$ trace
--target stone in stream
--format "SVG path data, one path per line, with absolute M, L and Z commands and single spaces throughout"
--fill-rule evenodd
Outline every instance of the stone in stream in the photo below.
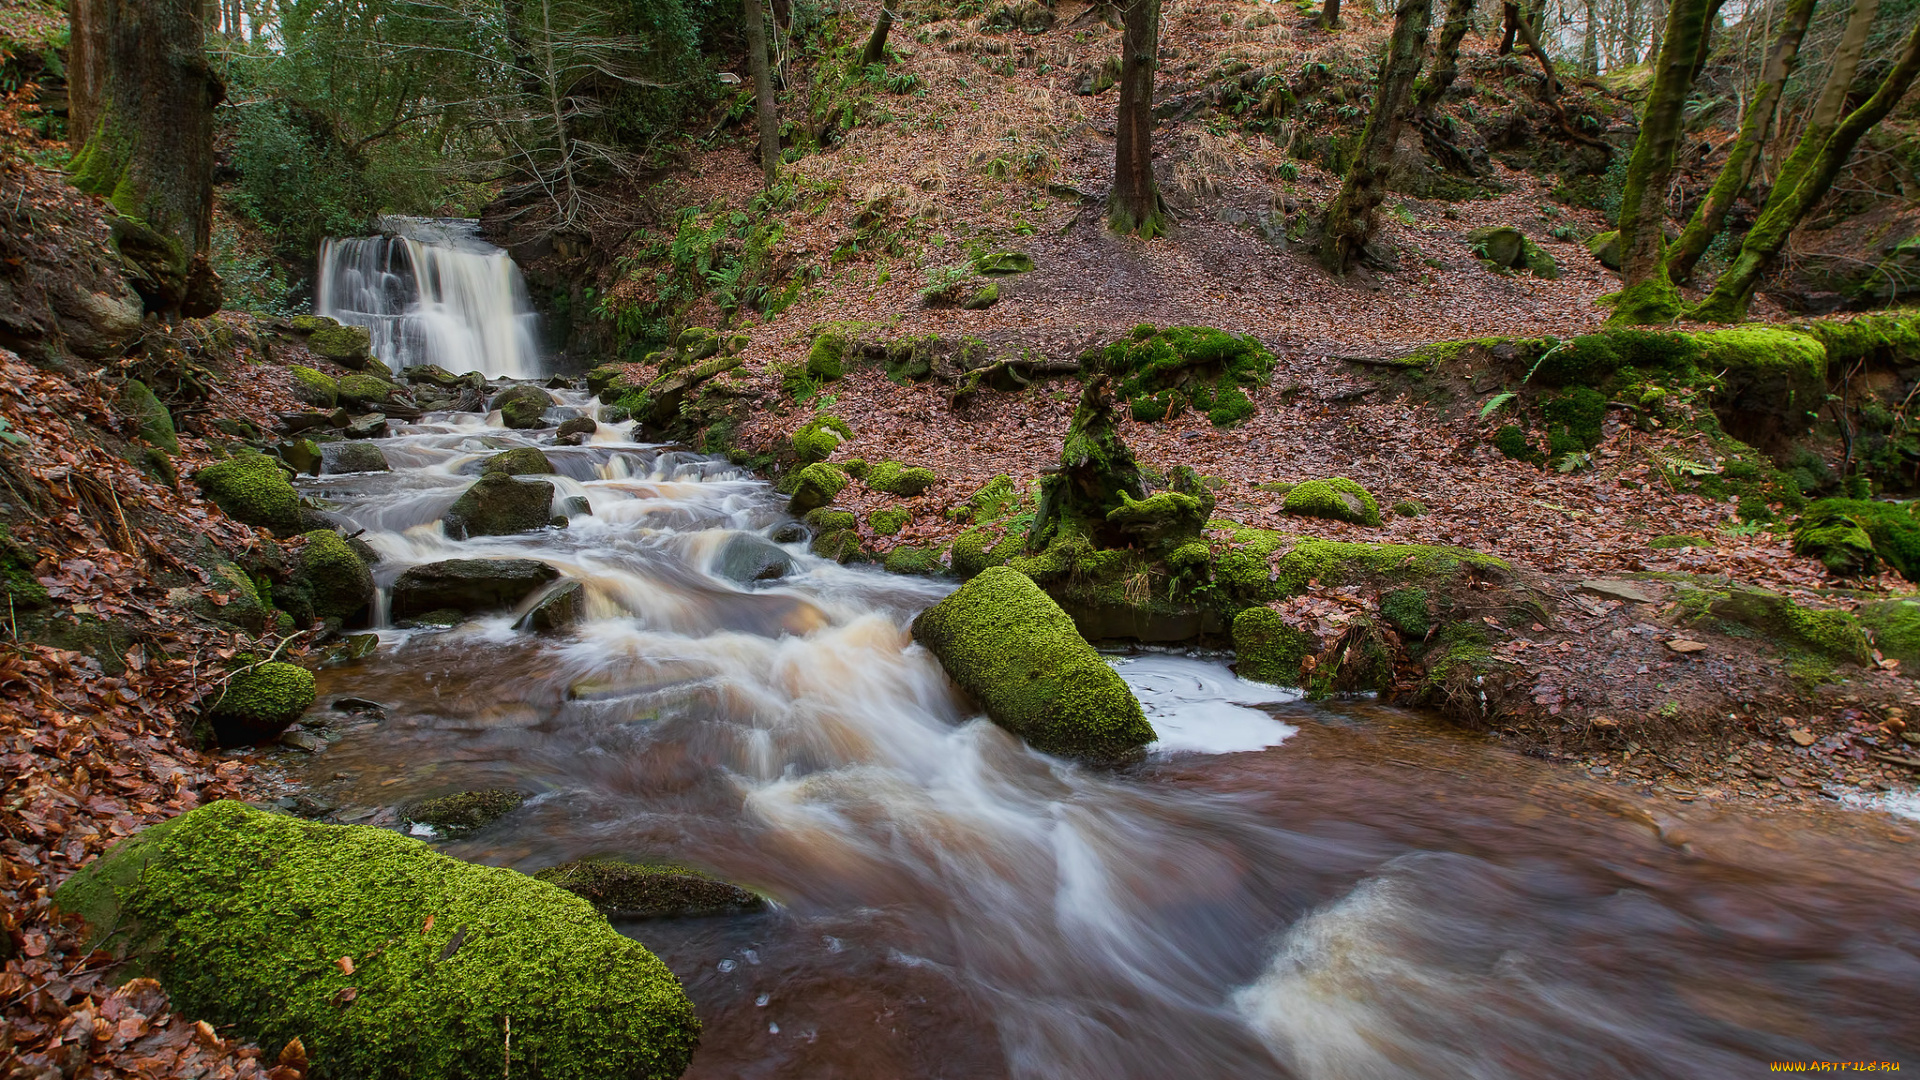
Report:
M 304 438 L 281 441 L 274 446 L 274 454 L 298 473 L 309 475 L 318 475 L 322 470 L 323 455 L 320 445 L 313 440 Z
M 755 534 L 742 532 L 728 536 L 715 560 L 715 574 L 742 583 L 777 579 L 790 573 L 794 567 L 791 557 L 774 543 Z
M 473 613 L 514 607 L 539 588 L 561 577 L 558 570 L 542 562 L 528 559 L 455 559 L 412 567 L 403 573 L 392 589 L 392 613 L 396 619 L 424 615 L 445 609 Z
M 525 629 L 540 633 L 552 632 L 563 629 L 577 622 L 584 614 L 584 589 L 579 581 L 567 581 L 543 597 L 516 625 L 516 629 Z
M 344 426 L 344 432 L 347 438 L 357 440 L 383 438 L 388 435 L 388 419 L 385 414 L 376 412 L 352 416 Z
M 596 433 L 599 424 L 589 417 L 574 417 L 561 422 L 556 433 L 556 443 L 560 445 L 582 445 Z
M 540 528 L 549 524 L 553 515 L 552 509 L 554 485 L 545 481 L 520 479 L 501 473 L 485 473 L 457 499 L 442 519 L 446 535 L 451 539 L 459 540 L 477 536 L 508 535 Z
M 481 470 L 483 475 L 492 474 L 511 476 L 552 474 L 556 471 L 545 453 L 536 447 L 522 446 L 495 455 L 485 460 Z
M 220 746 L 229 747 L 271 741 L 293 724 L 316 700 L 316 682 L 312 672 L 293 664 L 271 661 L 241 668 L 229 674 L 224 687 L 208 704 L 206 717 Z
M 367 606 L 374 596 L 374 584 L 370 570 L 354 549 L 335 530 L 315 530 L 305 534 L 306 544 L 299 556 L 297 582 L 309 598 L 314 616 L 321 618 L 351 619 Z
M 495 395 L 488 404 L 488 409 L 501 412 L 504 426 L 514 429 L 525 429 L 541 427 L 544 414 L 554 403 L 550 395 L 538 387 L 526 385 L 517 385 L 506 388 Z
M 610 860 L 587 859 L 566 863 L 537 872 L 534 876 L 580 897 L 611 918 L 664 918 L 709 916 L 758 910 L 764 906 L 764 899 L 751 891 L 691 869 L 666 865 L 649 865 Z
M 369 441 L 349 441 L 336 444 L 326 456 L 325 473 L 330 474 L 341 474 L 391 471 L 391 467 L 381 449 Z
M 934 654 L 954 681 L 977 700 L 992 720 L 1046 753 L 1105 762 L 1135 759 L 1157 736 L 1127 684 L 1078 633 L 1070 617 L 1027 576 L 1006 566 L 989 568 L 914 619 L 912 637 Z
M 516 871 L 458 861 L 387 829 L 313 822 L 220 800 L 121 842 L 61 885 L 54 902 L 87 926 L 89 944 L 135 960 L 139 971 L 163 982 L 173 1006 L 257 1044 L 279 1048 L 297 1036 L 327 1075 L 345 1077 L 497 1077 L 507 1070 L 502 1017 L 511 1017 L 513 1076 L 663 1080 L 682 1075 L 698 1042 L 699 1021 L 673 973 L 641 944 L 618 933 L 587 901 Z
M 422 824 L 455 833 L 483 828 L 519 808 L 526 800 L 526 794 L 510 789 L 475 789 L 418 801 L 403 808 L 400 815 L 405 823 Z

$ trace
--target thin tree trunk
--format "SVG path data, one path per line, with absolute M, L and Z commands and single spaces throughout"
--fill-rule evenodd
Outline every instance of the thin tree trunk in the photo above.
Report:
M 1895 107 L 1920 73 L 1920 22 L 1914 24 L 1896 61 L 1870 99 L 1840 122 L 1802 171 L 1798 182 L 1790 189 L 1778 183 L 1735 260 L 1693 314 L 1702 321 L 1735 322 L 1744 318 L 1754 289 L 1784 247 L 1793 230 L 1824 197 L 1860 139 Z
M 1341 0 L 1324 0 L 1324 4 L 1322 16 L 1322 25 L 1328 30 L 1340 28 L 1340 12 Z
M 1593 0 L 1585 0 L 1585 18 L 1582 37 L 1582 68 L 1584 75 L 1593 76 L 1599 73 L 1600 61 L 1599 40 L 1596 28 L 1597 24 L 1596 6 Z
M 1431 0 L 1402 0 L 1379 78 L 1374 112 L 1367 123 L 1355 160 L 1340 191 L 1326 212 L 1319 252 L 1320 262 L 1331 272 L 1342 275 L 1359 258 L 1376 229 L 1375 212 L 1385 196 L 1392 155 L 1408 112 L 1413 86 L 1424 61 L 1431 13 Z
M 861 65 L 865 66 L 884 62 L 886 43 L 894 18 L 892 11 L 883 2 L 874 28 L 862 54 Z
M 1667 215 L 1667 191 L 1676 153 L 1683 134 L 1683 110 L 1691 85 L 1712 5 L 1706 0 L 1672 0 L 1651 91 L 1624 183 L 1619 222 L 1624 284 L 1609 322 L 1631 324 L 1671 322 L 1681 311 L 1681 298 L 1667 276 L 1664 258 L 1664 227 Z
M 220 281 L 208 262 L 212 210 L 213 112 L 225 91 L 204 57 L 206 7 L 198 0 L 81 0 L 70 7 L 71 40 L 76 59 L 70 83 L 72 129 L 78 150 L 70 165 L 76 187 L 107 198 L 120 216 L 114 227 L 117 247 L 142 273 L 134 283 L 150 311 L 199 317 L 220 309 Z
M 1475 0 L 1449 0 L 1442 33 L 1436 45 L 1434 59 L 1428 78 L 1420 83 L 1416 92 L 1415 112 L 1424 113 L 1444 95 L 1457 78 L 1459 46 L 1470 29 Z
M 1668 254 L 1668 277 L 1677 284 L 1688 282 L 1706 249 L 1723 228 L 1732 205 L 1747 188 L 1755 169 L 1784 86 L 1796 66 L 1799 45 L 1806 31 L 1817 0 L 1790 0 L 1778 35 L 1764 64 L 1761 84 L 1748 106 L 1741 127 L 1719 175 Z
M 1506 10 L 1512 13 L 1512 23 L 1522 41 L 1537 59 L 1544 73 L 1544 98 L 1550 105 L 1558 97 L 1558 82 L 1551 60 L 1539 39 L 1529 19 L 1515 4 L 1506 4 Z
M 1125 10 L 1116 134 L 1115 174 L 1108 207 L 1109 226 L 1116 232 L 1151 238 L 1167 231 L 1167 213 L 1152 172 L 1153 90 L 1157 62 L 1160 0 L 1130 0 Z
M 1839 123 L 1859 65 L 1880 0 L 1855 0 L 1820 95 L 1797 144 L 1782 164 L 1774 180 L 1773 191 L 1791 191 L 1800 181 L 1807 168 L 1818 156 Z
M 749 65 L 755 89 L 760 161 L 766 185 L 771 186 L 776 179 L 780 153 L 779 126 L 768 49 L 763 0 L 743 0 Z

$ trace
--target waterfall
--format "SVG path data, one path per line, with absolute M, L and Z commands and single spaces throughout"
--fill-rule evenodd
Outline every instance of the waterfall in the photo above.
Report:
M 535 321 L 522 274 L 507 253 L 480 238 L 475 220 L 384 217 L 378 221 L 379 236 L 326 240 L 321 248 L 315 313 L 370 329 L 373 353 L 394 368 L 433 363 L 457 373 L 476 370 L 490 376 L 531 378 L 541 374 L 541 360 L 536 343 Z

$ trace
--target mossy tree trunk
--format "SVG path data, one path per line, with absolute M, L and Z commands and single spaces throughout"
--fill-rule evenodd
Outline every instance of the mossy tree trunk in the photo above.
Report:
M 1557 77 L 1550 58 L 1534 29 L 1534 22 L 1517 3 L 1504 3 L 1503 8 L 1503 19 L 1505 30 L 1499 53 L 1504 55 L 1511 51 L 1517 37 L 1520 43 L 1525 44 L 1542 68 L 1544 80 L 1543 99 L 1550 103 L 1556 100 L 1558 93 Z
M 1029 550 L 1044 549 L 1064 528 L 1085 535 L 1098 546 L 1107 547 L 1123 542 L 1107 521 L 1107 515 L 1130 499 L 1137 500 L 1145 498 L 1140 468 L 1119 433 L 1114 405 L 1108 394 L 1108 375 L 1098 374 L 1087 381 L 1063 441 L 1060 467 L 1042 481 L 1036 517 L 1027 539 Z
M 1151 238 L 1167 231 L 1167 211 L 1154 178 L 1152 163 L 1153 91 L 1157 64 L 1160 0 L 1129 0 L 1125 8 L 1117 119 L 1115 176 L 1108 203 L 1109 225 L 1116 232 Z
M 150 310 L 166 315 L 205 316 L 221 307 L 220 281 L 208 262 L 212 211 L 213 109 L 224 98 L 224 87 L 204 59 L 205 8 L 199 0 L 75 0 L 69 11 L 74 65 L 70 88 L 71 129 L 77 152 L 71 164 L 75 186 L 108 199 L 122 219 L 115 227 L 116 244 L 142 272 L 135 284 Z
M 1698 64 L 1707 25 L 1715 5 L 1708 0 L 1672 0 L 1650 94 L 1624 183 L 1619 222 L 1624 288 L 1616 297 L 1611 323 L 1620 324 L 1669 323 L 1680 314 L 1683 305 L 1678 291 L 1668 279 L 1664 256 L 1668 188 L 1677 149 L 1684 133 L 1683 112 Z
M 873 30 L 863 50 L 861 62 L 863 66 L 885 62 L 887 39 L 894 20 L 893 12 L 883 2 Z
M 1871 97 L 1842 120 L 1800 173 L 1798 181 L 1790 191 L 1777 184 L 1734 261 L 1692 315 L 1701 321 L 1734 322 L 1743 319 L 1754 289 L 1783 248 L 1794 229 L 1826 194 L 1860 139 L 1895 107 L 1920 73 L 1920 22 L 1915 23 L 1893 65 Z
M 1414 83 L 1424 62 L 1432 0 L 1401 0 L 1380 74 L 1374 108 L 1343 186 L 1326 211 L 1319 251 L 1320 263 L 1333 274 L 1344 274 L 1361 255 L 1376 228 L 1376 210 L 1385 197 L 1392 155 L 1409 109 Z
M 780 156 L 779 126 L 767 40 L 765 5 L 763 0 L 743 0 L 743 14 L 747 43 L 749 67 L 755 90 L 755 105 L 759 138 L 759 159 L 765 183 L 770 186 L 775 182 Z
M 1435 47 L 1434 58 L 1426 79 L 1421 81 L 1415 94 L 1416 112 L 1424 113 L 1446 93 L 1457 78 L 1459 50 L 1461 44 L 1470 29 L 1475 0 L 1449 0 L 1442 32 Z
M 1340 6 L 1341 0 L 1325 0 L 1321 17 L 1321 25 L 1328 30 L 1340 28 Z
M 1783 22 L 1763 68 L 1760 85 L 1748 108 L 1728 157 L 1714 183 L 1668 253 L 1668 275 L 1675 284 L 1687 283 L 1705 250 L 1723 228 L 1729 210 L 1751 181 L 1785 83 L 1796 67 L 1799 45 L 1806 31 L 1817 0 L 1791 0 L 1783 13 Z

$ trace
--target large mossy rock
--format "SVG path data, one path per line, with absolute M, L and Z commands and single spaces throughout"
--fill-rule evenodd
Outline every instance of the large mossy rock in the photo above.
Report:
M 1920 517 L 1913 514 L 1913 503 L 1888 503 L 1865 500 L 1827 499 L 1810 504 L 1793 528 L 1794 553 L 1819 559 L 1829 572 L 1839 577 L 1861 577 L 1876 574 L 1882 561 L 1909 580 L 1920 582 Z
M 1124 761 L 1135 757 L 1157 737 L 1129 687 L 1078 633 L 1070 616 L 1027 576 L 1006 566 L 987 569 L 914 620 L 913 637 L 937 657 L 952 679 L 980 703 L 992 720 L 1046 753 L 1098 761 Z
M 292 392 L 298 400 L 322 409 L 332 409 L 338 404 L 339 392 L 338 381 L 333 377 L 313 368 L 300 365 L 289 365 L 289 371 L 293 378 Z
M 1301 667 L 1305 657 L 1315 651 L 1313 639 L 1303 631 L 1289 627 L 1279 613 L 1267 607 L 1255 607 L 1242 610 L 1233 621 L 1232 636 L 1236 659 L 1235 672 L 1242 678 L 1285 686 L 1299 686 L 1302 681 Z
M 311 315 L 294 318 L 293 325 L 295 330 L 306 335 L 307 347 L 313 354 L 353 370 L 364 369 L 372 358 L 370 332 L 366 327 L 344 325 L 328 317 Z
M 884 461 L 871 467 L 863 481 L 872 489 L 891 494 L 910 497 L 921 494 L 937 482 L 937 476 L 931 469 L 915 466 L 910 467 L 896 461 Z
M 1552 256 L 1532 241 L 1520 229 L 1503 226 L 1489 226 L 1471 230 L 1467 236 L 1467 241 L 1477 257 L 1489 268 L 1500 272 L 1526 270 L 1538 277 L 1552 279 L 1559 278 L 1558 266 Z
M 489 475 L 519 476 L 524 475 L 548 475 L 556 472 L 550 459 L 538 447 L 524 446 L 499 453 L 487 459 L 482 466 L 482 474 Z
M 194 480 L 215 504 L 229 516 L 246 524 L 265 527 L 284 536 L 297 531 L 300 524 L 299 498 L 287 475 L 275 460 L 264 455 L 248 452 L 203 468 L 194 475 Z
M 55 898 L 61 910 L 82 917 L 97 943 L 130 958 L 129 973 L 157 977 L 182 1013 L 232 1027 L 244 1039 L 276 1048 L 298 1037 L 317 1077 L 543 1078 L 547 1080 L 668 1080 L 683 1073 L 699 1040 L 700 1023 L 674 975 L 640 944 L 617 933 L 589 903 L 517 871 L 459 862 L 390 830 L 302 821 L 223 800 L 149 829 L 117 845 L 63 884 Z
M 841 469 L 825 462 L 818 462 L 807 466 L 798 473 L 788 509 L 795 516 L 803 517 L 813 511 L 827 506 L 848 484 L 847 474 Z
M 351 619 L 367 606 L 374 596 L 374 584 L 370 570 L 360 556 L 336 530 L 316 530 L 304 534 L 307 542 L 299 557 L 299 575 L 306 587 L 314 615 L 320 618 Z
M 527 385 L 517 385 L 501 391 L 490 400 L 487 406 L 489 410 L 500 412 L 505 426 L 511 429 L 528 429 L 542 427 L 545 412 L 554 404 L 554 400 L 548 392 L 538 387 Z
M 536 590 L 560 577 L 559 572 L 544 562 L 525 559 L 455 559 L 413 567 L 404 572 L 393 587 L 392 606 L 395 619 L 445 610 L 473 613 L 514 607 Z
M 843 419 L 831 414 L 821 413 L 810 419 L 793 433 L 790 442 L 797 458 L 804 464 L 826 461 L 842 442 L 852 437 L 852 429 Z
M 220 745 L 231 747 L 266 741 L 277 737 L 303 715 L 316 699 L 316 682 L 312 672 L 292 664 L 274 661 L 243 668 L 229 675 L 225 686 L 207 707 L 207 718 Z
M 1784 596 L 1758 589 L 1740 588 L 1712 600 L 1708 609 L 1712 616 L 1753 629 L 1779 644 L 1813 653 L 1831 660 L 1867 666 L 1871 664 L 1871 647 L 1858 621 L 1844 612 L 1803 607 Z
M 551 522 L 555 487 L 550 481 L 522 480 L 503 473 L 491 472 L 484 474 L 455 501 L 442 520 L 446 535 L 454 540 L 478 536 L 510 535 L 544 527 Z
M 577 895 L 608 916 L 624 918 L 662 918 L 708 916 L 757 910 L 765 906 L 762 896 L 695 870 L 672 866 L 639 864 L 610 860 L 591 859 L 574 861 L 537 872 L 535 877 Z
M 404 393 L 401 387 L 371 374 L 355 373 L 341 377 L 337 383 L 337 393 L 341 405 L 352 410 L 378 410 L 399 399 Z
M 1382 520 L 1375 497 L 1355 481 L 1341 476 L 1322 480 L 1314 480 L 1299 484 L 1287 493 L 1282 507 L 1285 513 L 1378 526 Z
M 391 466 L 382 450 L 370 440 L 352 440 L 329 445 L 322 453 L 325 473 L 329 475 L 391 471 Z
M 121 408 L 134 423 L 136 434 L 150 445 L 171 454 L 180 453 L 176 429 L 169 410 L 141 380 L 128 380 L 121 390 Z

